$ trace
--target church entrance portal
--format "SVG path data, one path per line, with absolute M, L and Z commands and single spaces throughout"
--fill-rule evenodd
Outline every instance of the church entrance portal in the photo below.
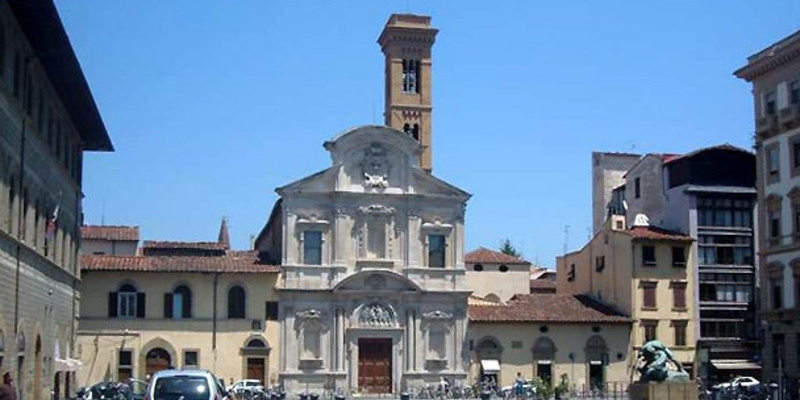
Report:
M 362 393 L 379 393 L 381 394 L 392 393 L 392 340 L 379 338 L 362 338 L 358 340 L 359 361 L 358 366 L 358 386 Z

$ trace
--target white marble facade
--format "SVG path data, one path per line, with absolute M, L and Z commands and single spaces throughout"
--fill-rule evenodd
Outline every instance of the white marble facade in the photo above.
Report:
M 396 392 L 436 381 L 442 376 L 464 381 L 468 362 L 468 347 L 465 336 L 468 292 L 465 287 L 464 248 L 464 213 L 469 194 L 423 171 L 418 165 L 423 146 L 403 132 L 384 126 L 364 126 L 347 131 L 325 145 L 332 158 L 332 167 L 277 189 L 282 199 L 281 224 L 268 224 L 280 230 L 282 279 L 279 284 L 280 296 L 281 344 L 280 378 L 289 393 L 307 390 L 318 391 L 334 385 L 356 392 Z

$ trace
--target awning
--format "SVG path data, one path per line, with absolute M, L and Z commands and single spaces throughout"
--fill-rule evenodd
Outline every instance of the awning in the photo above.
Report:
M 498 360 L 481 360 L 481 366 L 484 374 L 500 373 L 500 364 Z
M 539 365 L 550 365 L 552 364 L 552 360 L 538 360 L 537 363 Z
M 716 369 L 721 370 L 760 370 L 762 366 L 754 362 L 749 361 L 745 360 L 712 360 L 711 363 Z

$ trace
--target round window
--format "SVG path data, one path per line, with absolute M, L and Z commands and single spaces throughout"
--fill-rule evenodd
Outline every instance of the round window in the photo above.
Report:
M 476 271 L 483 271 L 483 269 L 484 269 L 482 264 L 476 264 L 473 266 L 473 270 Z
M 505 265 L 500 265 L 499 267 L 499 271 L 504 273 L 508 271 L 508 267 Z

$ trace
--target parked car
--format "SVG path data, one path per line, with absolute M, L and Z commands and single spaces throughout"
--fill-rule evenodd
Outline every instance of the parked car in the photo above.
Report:
M 258 391 L 264 390 L 264 388 L 260 381 L 255 379 L 243 379 L 245 380 L 240 380 L 228 388 L 228 391 L 239 394 L 244 392 L 248 392 L 252 393 Z
M 220 385 L 219 380 L 210 372 L 203 370 L 164 370 L 155 373 L 151 378 L 144 400 L 235 400 L 234 394 L 230 393 Z
M 728 382 L 721 383 L 711 387 L 714 389 L 738 388 L 738 387 L 747 388 L 758 386 L 761 384 L 756 378 L 743 376 L 741 377 L 737 377 Z

